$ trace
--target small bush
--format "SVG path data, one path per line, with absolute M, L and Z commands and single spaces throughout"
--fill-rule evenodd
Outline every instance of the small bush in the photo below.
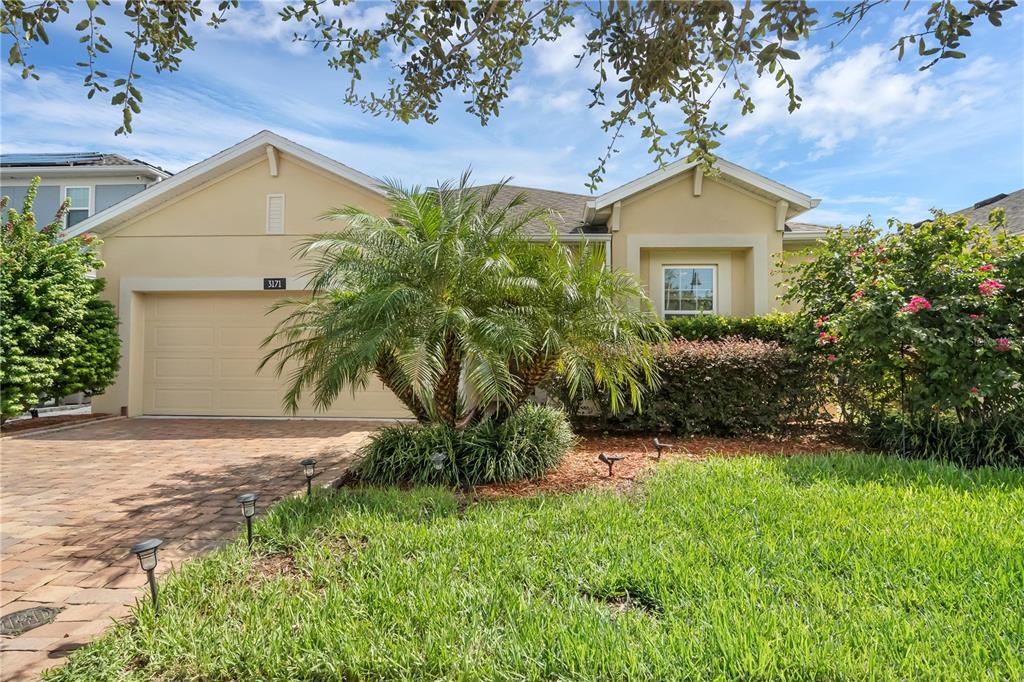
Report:
M 735 317 L 720 315 L 705 315 L 679 316 L 668 320 L 666 324 L 674 338 L 696 341 L 716 341 L 731 337 L 749 340 L 771 341 L 785 345 L 792 341 L 797 322 L 796 315 L 784 313 L 747 317 Z
M 660 375 L 660 386 L 644 403 L 643 411 L 620 418 L 626 428 L 685 434 L 709 434 L 727 436 L 776 431 L 792 421 L 812 421 L 819 413 L 819 394 L 815 387 L 816 372 L 813 365 L 793 351 L 774 342 L 730 338 L 720 341 L 696 341 L 678 340 L 660 347 L 655 355 Z
M 1018 414 L 1007 414 L 982 422 L 967 421 L 962 423 L 953 417 L 943 414 L 919 423 L 896 414 L 872 421 L 866 428 L 868 443 L 871 447 L 890 454 L 909 458 L 936 459 L 968 466 L 1024 466 L 1024 417 Z
M 564 412 L 550 407 L 528 404 L 503 422 L 490 421 L 460 430 L 441 424 L 402 424 L 380 430 L 360 452 L 361 458 L 356 471 L 360 479 L 373 484 L 411 483 L 468 486 L 536 478 L 558 464 L 576 440 Z M 437 469 L 431 456 L 436 453 L 444 454 L 444 462 Z

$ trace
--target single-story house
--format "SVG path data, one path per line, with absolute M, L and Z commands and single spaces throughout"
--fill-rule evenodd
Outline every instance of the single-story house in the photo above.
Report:
M 953 213 L 965 215 L 970 222 L 984 225 L 988 224 L 989 216 L 994 209 L 999 208 L 1004 209 L 1006 230 L 1011 234 L 1024 234 L 1024 188 L 1008 193 L 1001 193 L 977 202 L 970 207 L 957 211 Z
M 64 227 L 69 228 L 135 194 L 169 177 L 170 173 L 161 168 L 137 159 L 129 159 L 120 155 L 95 152 L 80 153 L 0 154 L 0 194 L 11 198 L 10 207 L 20 211 L 30 182 L 35 177 L 41 178 L 34 205 L 34 211 L 40 228 L 51 222 L 64 198 L 70 199 L 71 206 L 64 219 Z
M 144 415 L 279 416 L 285 380 L 254 371 L 264 352 L 259 347 L 277 318 L 267 310 L 275 300 L 304 290 L 303 265 L 292 257 L 296 239 L 333 227 L 317 219 L 327 209 L 349 204 L 384 213 L 388 208 L 376 179 L 266 130 L 132 196 L 74 226 L 69 235 L 94 232 L 102 237 L 108 295 L 118 309 L 123 341 L 121 371 L 116 383 L 92 402 L 96 411 Z M 777 281 L 772 271 L 777 254 L 799 250 L 823 235 L 824 228 L 792 220 L 819 203 L 815 198 L 724 160 L 713 178 L 692 164 L 677 162 L 596 197 L 526 188 L 530 201 L 557 210 L 559 239 L 603 244 L 609 264 L 637 273 L 661 315 L 668 316 L 712 312 L 730 315 L 763 314 L 776 308 Z M 360 418 L 405 416 L 404 407 L 379 384 L 338 400 L 325 416 Z M 547 238 L 547 227 L 540 224 L 527 228 L 538 238 Z M 298 414 L 319 416 L 308 403 Z

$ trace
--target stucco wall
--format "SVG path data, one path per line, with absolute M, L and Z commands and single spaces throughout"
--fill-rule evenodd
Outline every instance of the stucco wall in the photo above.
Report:
M 705 176 L 700 197 L 693 194 L 693 172 L 688 172 L 623 201 L 620 208 L 619 229 L 612 236 L 612 265 L 635 271 L 660 311 L 661 276 L 662 266 L 671 262 L 686 263 L 709 263 L 717 266 L 719 274 L 718 309 L 725 314 L 749 315 L 767 312 L 778 307 L 776 278 L 772 273 L 775 254 L 782 251 L 782 233 L 775 230 L 775 203 L 723 181 Z
M 303 265 L 293 257 L 293 249 L 302 236 L 332 230 L 332 224 L 317 218 L 330 208 L 351 204 L 382 213 L 387 206 L 382 196 L 283 153 L 279 157 L 277 177 L 272 177 L 265 157 L 136 218 L 104 237 L 101 253 L 107 265 L 100 274 L 108 281 L 105 296 L 117 306 L 122 326 L 122 370 L 118 381 L 92 403 L 97 411 L 116 413 L 125 405 L 133 415 L 141 410 L 142 346 L 145 306 L 145 291 L 181 289 L 199 291 L 260 291 L 263 277 L 286 277 L 289 289 L 303 289 Z M 266 234 L 267 194 L 285 194 L 285 235 Z M 125 378 L 130 370 L 132 377 L 131 388 Z

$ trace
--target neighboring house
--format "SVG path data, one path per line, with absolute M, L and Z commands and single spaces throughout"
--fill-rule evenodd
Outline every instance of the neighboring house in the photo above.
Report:
M 71 199 L 71 207 L 65 218 L 65 227 L 69 228 L 162 180 L 171 176 L 167 171 L 138 160 L 131 160 L 116 154 L 87 152 L 52 154 L 0 154 L 0 195 L 11 197 L 10 207 L 20 211 L 30 182 L 35 176 L 41 178 L 33 210 L 40 228 L 51 222 L 64 198 Z
M 971 207 L 959 210 L 953 213 L 965 215 L 972 224 L 988 225 L 990 211 L 1001 207 L 1005 213 L 1005 225 L 1008 232 L 1012 234 L 1024 234 L 1024 188 L 1007 194 L 1002 193 L 978 202 Z
M 384 213 L 388 205 L 375 179 L 266 130 L 77 224 L 69 234 L 100 233 L 108 295 L 117 307 L 122 329 L 122 368 L 117 382 L 93 401 L 96 411 L 143 415 L 279 416 L 285 379 L 254 371 L 265 351 L 260 346 L 281 313 L 267 314 L 270 303 L 305 290 L 304 265 L 292 257 L 296 239 L 331 228 L 317 219 L 327 209 L 349 204 Z M 611 265 L 637 272 L 662 316 L 711 312 L 735 315 L 763 314 L 775 309 L 778 284 L 772 272 L 776 255 L 812 244 L 824 229 L 792 221 L 819 200 L 723 160 L 715 178 L 704 174 L 692 164 L 678 162 L 596 197 L 508 186 L 503 199 L 523 189 L 534 204 L 553 207 L 559 214 L 556 226 L 560 240 L 600 243 Z M 325 416 L 364 418 L 405 416 L 404 407 L 378 383 L 339 399 Z M 541 223 L 528 226 L 528 232 L 543 240 L 550 228 Z M 298 414 L 318 415 L 307 402 Z

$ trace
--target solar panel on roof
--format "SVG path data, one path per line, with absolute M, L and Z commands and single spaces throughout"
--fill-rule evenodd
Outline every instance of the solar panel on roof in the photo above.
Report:
M 0 154 L 0 163 L 4 166 L 36 166 L 59 165 L 72 165 L 100 161 L 103 155 L 95 152 L 85 152 L 83 153 L 75 153 L 9 154 Z

